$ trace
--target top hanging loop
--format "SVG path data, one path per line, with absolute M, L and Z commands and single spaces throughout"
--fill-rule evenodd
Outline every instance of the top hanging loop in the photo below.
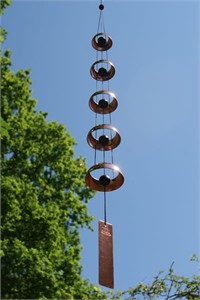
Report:
M 103 18 L 103 13 L 104 5 L 102 4 L 102 0 L 100 1 L 99 10 L 100 8 L 99 20 L 98 24 L 97 33 L 101 32 L 105 33 L 105 28 Z

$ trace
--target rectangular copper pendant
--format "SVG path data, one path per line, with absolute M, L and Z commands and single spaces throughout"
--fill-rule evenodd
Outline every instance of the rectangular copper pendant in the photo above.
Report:
M 100 220 L 99 223 L 99 284 L 109 288 L 114 288 L 114 276 L 113 257 L 113 235 L 112 224 L 106 223 L 105 225 L 105 222 Z

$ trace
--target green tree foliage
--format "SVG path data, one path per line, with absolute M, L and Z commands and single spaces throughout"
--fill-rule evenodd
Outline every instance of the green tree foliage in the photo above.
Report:
M 8 133 L 9 125 L 0 115 L 0 126 L 1 130 L 0 133 L 0 138 L 2 139 L 6 136 L 8 136 Z M 3 15 L 4 13 L 4 9 L 11 4 L 11 0 L 4 0 L 0 1 L 0 15 Z M 7 33 L 5 29 L 0 25 L 0 44 L 4 42 Z M 0 53 L 2 56 L 2 51 L 0 48 Z
M 79 231 L 80 227 L 89 227 L 92 217 L 88 214 L 87 205 L 88 200 L 93 196 L 93 192 L 86 187 L 84 181 L 86 169 L 84 159 L 80 157 L 75 159 L 73 149 L 75 142 L 71 135 L 65 130 L 64 126 L 55 122 L 47 122 L 45 112 L 36 112 L 36 100 L 31 95 L 29 70 L 20 70 L 15 74 L 11 69 L 10 51 L 6 51 L 2 59 L 2 76 L 1 80 L 2 96 L 2 117 L 9 126 L 8 134 L 2 141 L 2 151 L 1 155 L 2 165 L 2 243 L 1 247 L 2 265 L 2 299 L 79 299 L 98 298 L 100 294 L 99 289 L 81 278 L 81 272 L 80 255 L 81 249 Z
M 173 268 L 173 264 L 172 264 L 167 274 L 164 274 L 162 270 L 154 279 L 152 283 L 146 284 L 142 282 L 136 285 L 135 287 L 128 290 L 115 293 L 111 297 L 111 299 L 116 299 L 151 300 L 173 300 L 177 299 L 200 300 L 200 276 L 195 275 L 190 278 L 184 276 L 176 275 Z M 196 258 L 194 260 L 198 261 Z
M 3 139 L 4 137 L 8 137 L 8 131 L 10 127 L 8 123 L 3 120 L 2 116 L 0 116 L 0 126 L 1 124 L 0 138 Z
M 2 15 L 3 14 L 6 7 L 10 5 L 11 5 L 12 1 L 10 0 L 1 0 L 0 3 L 0 14 Z

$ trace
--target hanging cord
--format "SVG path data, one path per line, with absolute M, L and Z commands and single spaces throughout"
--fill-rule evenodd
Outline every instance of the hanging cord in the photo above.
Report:
M 106 193 L 106 188 L 104 185 L 104 223 L 106 226 L 107 218 L 107 208 Z M 105 164 L 105 150 L 103 150 L 103 160 Z M 103 136 L 105 133 L 105 131 L 103 127 Z M 106 175 L 105 168 L 104 169 L 104 176 Z M 104 123 L 104 113 L 103 115 L 103 125 Z
M 97 150 L 95 146 L 94 160 L 94 164 L 96 164 L 97 158 Z M 95 113 L 95 126 L 97 126 L 97 113 Z M 97 139 L 97 131 L 95 131 L 95 139 Z M 97 81 L 96 83 L 96 92 L 97 90 Z M 96 97 L 96 102 L 97 100 L 97 95 Z
M 97 30 L 97 32 L 98 34 L 101 29 L 101 32 L 105 33 L 105 27 L 103 17 L 103 13 L 104 5 L 102 4 L 102 0 L 99 6 L 100 11 L 98 25 Z
M 106 195 L 105 186 L 104 189 L 104 223 L 106 226 L 107 222 L 107 206 Z
M 105 27 L 104 23 L 103 14 L 104 5 L 102 4 L 102 0 L 100 0 L 100 4 L 99 7 L 100 11 L 98 24 L 97 33 L 101 33 L 99 32 L 105 33 Z M 104 223 L 106 226 L 107 222 L 107 209 L 106 192 L 106 188 L 104 185 Z M 105 150 L 103 150 L 103 160 L 105 163 Z M 104 87 L 104 82 L 102 80 L 101 85 L 102 91 Z M 101 60 L 103 60 L 103 51 L 101 54 Z M 104 113 L 103 115 L 103 125 L 105 120 L 104 117 Z M 103 127 L 103 136 L 105 133 L 105 131 Z M 97 52 L 97 61 L 98 59 L 98 50 Z M 104 169 L 104 177 L 105 175 L 105 167 Z M 106 52 L 106 58 L 107 56 L 107 50 Z M 97 84 L 96 86 L 96 91 L 97 89 Z M 102 62 L 102 66 L 103 68 L 103 64 Z
M 97 32 L 98 34 L 99 32 L 100 31 L 105 33 L 105 27 L 103 17 L 103 13 L 104 5 L 102 4 L 102 0 L 100 0 L 100 3 L 99 7 L 100 11 L 98 23 Z M 97 150 L 95 147 L 94 163 L 96 164 L 97 158 Z M 99 51 L 97 49 L 96 54 L 96 61 L 100 60 L 99 59 Z M 97 114 L 96 112 L 95 119 L 95 124 L 97 127 L 97 123 L 98 119 L 97 121 L 98 117 L 97 119 Z M 98 89 L 98 83 L 96 80 L 96 92 Z M 95 138 L 97 141 L 97 130 L 95 133 Z M 103 59 L 103 53 L 100 54 L 101 55 L 101 59 Z M 102 91 L 103 89 L 103 80 L 102 82 Z M 97 98 L 96 99 L 97 101 Z
M 114 163 L 113 150 L 112 148 L 111 150 L 111 159 L 112 165 Z M 112 123 L 111 116 L 112 118 L 111 113 L 112 112 L 109 112 L 109 122 L 110 126 Z M 110 131 L 110 138 L 112 141 L 113 136 L 112 131 Z M 109 79 L 108 82 L 108 90 L 110 91 Z M 111 101 L 111 97 L 109 94 L 109 104 Z M 113 172 L 113 178 L 114 176 L 114 170 Z

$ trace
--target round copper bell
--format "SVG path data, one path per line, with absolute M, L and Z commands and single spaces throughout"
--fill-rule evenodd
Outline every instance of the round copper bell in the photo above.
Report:
M 117 129 L 113 126 L 109 124 L 101 124 L 92 128 L 89 132 L 87 137 L 87 141 L 90 146 L 95 149 L 100 150 L 107 150 L 105 151 L 111 150 L 115 148 L 120 144 L 121 140 L 120 134 L 119 133 Z M 110 130 L 114 132 L 114 137 L 109 138 L 108 136 L 104 134 L 99 137 L 99 139 L 94 138 L 92 133 L 98 130 L 104 130 L 106 129 Z
M 96 80 L 101 81 L 106 81 L 110 79 L 114 76 L 115 72 L 115 68 L 113 64 L 110 61 L 102 59 L 97 61 L 91 66 L 90 73 L 92 77 Z M 96 71 L 95 66 L 96 66 L 100 65 L 101 63 L 101 65 Z M 102 65 L 105 65 L 106 63 L 106 68 Z M 107 69 L 108 67 L 109 65 L 109 69 Z
M 95 35 L 92 40 L 92 44 L 93 48 L 99 51 L 105 51 L 111 48 L 113 43 L 111 37 L 104 33 L 99 33 Z
M 89 106 L 91 110 L 97 113 L 102 114 L 106 114 L 111 113 L 116 110 L 117 106 L 118 106 L 118 102 L 116 97 L 115 94 L 107 90 L 101 90 L 96 92 L 90 97 L 89 102 Z M 95 101 L 95 97 L 99 95 L 102 95 L 102 99 L 99 100 L 98 103 Z M 109 96 L 107 98 L 109 99 L 105 99 L 104 95 L 105 95 Z
M 119 167 L 111 163 L 101 162 L 103 163 L 99 163 L 92 166 L 87 172 L 85 179 L 86 184 L 92 189 L 98 191 L 103 191 L 107 192 L 115 190 L 119 188 L 123 185 L 124 181 L 124 178 L 121 171 Z M 105 173 L 105 169 L 109 169 L 113 171 L 113 172 L 117 172 L 117 176 L 112 179 L 111 179 L 106 175 L 103 173 L 100 177 L 99 179 L 95 178 L 91 175 L 92 172 L 99 169 L 103 169 Z

